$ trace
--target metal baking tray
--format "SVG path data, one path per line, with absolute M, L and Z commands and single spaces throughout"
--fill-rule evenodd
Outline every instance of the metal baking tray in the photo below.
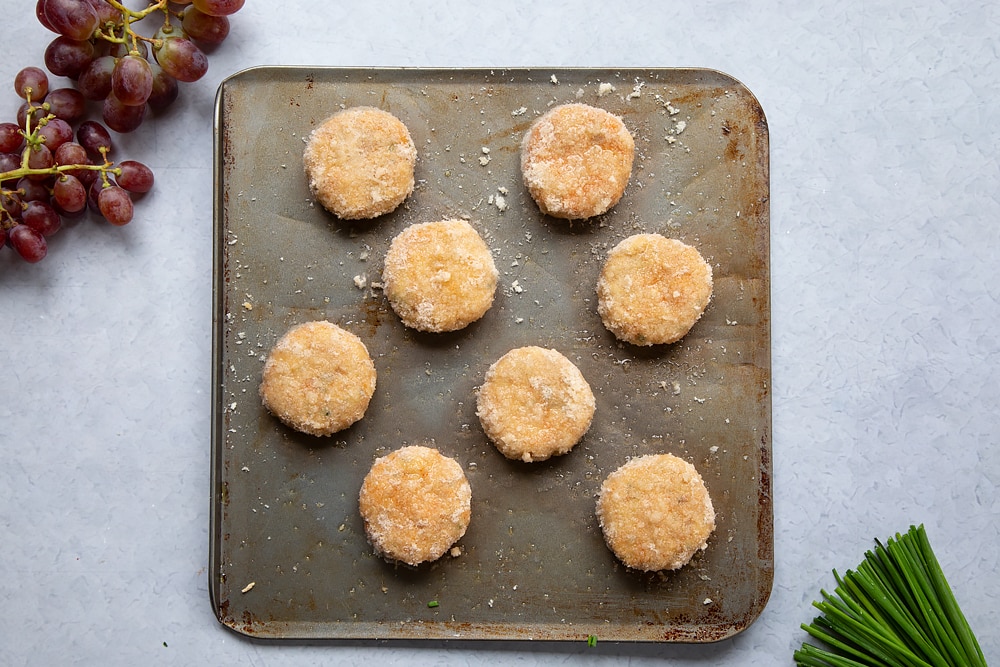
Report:
M 216 121 L 210 593 L 217 619 L 237 632 L 260 638 L 337 639 L 447 638 L 586 641 L 712 642 L 738 634 L 758 617 L 770 594 L 773 571 L 770 350 L 768 129 L 762 109 L 747 88 L 726 74 L 704 69 L 371 69 L 260 67 L 227 78 L 218 91 Z M 717 527 L 706 550 L 677 572 L 639 573 L 623 567 L 604 544 L 594 513 L 595 495 L 605 477 L 632 456 L 669 451 L 693 463 L 703 475 L 717 510 Z M 364 534 L 356 496 L 373 459 L 407 444 L 427 441 L 462 464 L 473 488 L 472 523 L 458 545 L 460 553 L 417 568 L 393 565 L 375 555 Z M 518 144 L 532 121 L 555 104 L 574 101 L 596 105 L 621 116 L 636 138 L 637 155 L 631 181 L 621 202 L 605 216 L 572 223 L 542 216 L 521 182 Z M 391 239 L 410 223 L 466 217 L 492 248 L 501 277 L 495 304 L 482 320 L 457 333 L 427 335 L 403 328 L 378 288 L 383 255 Z M 596 392 L 597 410 L 591 430 L 569 454 L 533 465 L 506 460 L 487 440 L 475 416 L 475 391 L 491 362 L 522 344 L 557 348 L 577 364 Z M 595 281 L 608 250 L 626 236 L 647 230 L 695 244 L 714 267 L 715 293 L 706 313 L 684 340 L 672 345 L 642 348 L 616 342 L 596 313 Z M 287 429 L 262 408 L 257 389 L 266 352 L 287 327 L 311 319 L 330 319 L 362 337 L 379 372 L 376 392 L 364 420 L 331 438 L 314 438 Z M 344 223 L 320 208 L 308 191 L 300 157 L 310 130 L 338 109 L 369 104 L 390 111 L 406 123 L 418 149 L 415 192 L 399 210 L 373 221 Z

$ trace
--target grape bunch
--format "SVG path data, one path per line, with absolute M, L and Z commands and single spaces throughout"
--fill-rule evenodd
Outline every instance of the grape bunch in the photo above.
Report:
M 134 215 L 133 197 L 151 190 L 155 176 L 147 166 L 135 160 L 113 162 L 111 132 L 128 133 L 140 127 L 148 109 L 163 110 L 179 96 L 179 82 L 193 82 L 205 75 L 209 64 L 204 49 L 221 43 L 230 33 L 229 16 L 240 10 L 246 0 L 148 0 L 144 9 L 132 10 L 117 0 L 36 0 L 35 14 L 42 25 L 58 35 L 44 51 L 44 65 L 53 76 L 70 78 L 71 85 L 50 90 L 48 75 L 39 67 L 26 67 L 15 76 L 14 87 L 22 101 L 15 122 L 0 122 L 0 249 L 9 244 L 27 262 L 39 262 L 47 253 L 47 238 L 61 229 L 64 221 L 91 209 L 113 225 L 126 225 Z M 158 18 L 162 20 L 155 32 L 145 35 L 138 32 L 138 23 Z M 102 122 L 87 119 L 92 107 L 99 105 Z
M 24 259 L 33 263 L 42 260 L 47 253 L 47 238 L 61 229 L 64 219 L 81 213 L 89 208 L 114 225 L 124 225 L 131 221 L 134 212 L 133 195 L 147 192 L 153 187 L 154 177 L 152 171 L 139 161 L 127 160 L 114 164 L 110 158 L 113 148 L 110 132 L 97 121 L 86 120 L 74 125 L 85 113 L 85 101 L 79 91 L 69 88 L 50 90 L 47 73 L 36 67 L 26 67 L 15 76 L 14 88 L 25 100 L 18 113 L 17 123 L 0 122 L 0 249 L 7 243 Z
M 132 132 L 140 126 L 148 109 L 158 110 L 169 106 L 178 96 L 180 82 L 193 82 L 203 77 L 208 70 L 208 59 L 202 48 L 218 45 L 228 36 L 230 28 L 229 16 L 241 9 L 245 0 L 151 0 L 143 10 L 131 10 L 117 0 L 36 0 L 36 15 L 42 25 L 58 35 L 47 47 L 44 54 L 45 67 L 53 74 L 74 80 L 76 89 L 88 100 L 102 103 L 102 119 L 106 126 L 119 133 Z M 147 36 L 138 32 L 138 23 L 148 18 L 162 18 L 162 23 L 154 33 Z

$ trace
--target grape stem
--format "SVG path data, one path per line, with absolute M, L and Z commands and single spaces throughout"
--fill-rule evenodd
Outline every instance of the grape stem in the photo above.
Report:
M 104 0 L 110 5 L 120 12 L 125 20 L 122 26 L 122 36 L 116 36 L 112 28 L 107 32 L 98 27 L 93 36 L 113 43 L 130 45 L 130 54 L 135 55 L 139 54 L 138 41 L 144 41 L 149 43 L 155 48 L 159 48 L 161 40 L 146 37 L 131 29 L 131 23 L 140 21 L 156 11 L 162 11 L 164 15 L 164 30 L 170 33 L 170 14 L 167 0 L 151 0 L 148 6 L 142 10 L 133 10 L 127 7 L 117 0 Z
M 117 0 L 104 0 L 109 4 L 124 15 L 129 22 L 137 21 L 142 19 L 156 11 L 167 11 L 168 0 L 151 0 L 149 4 L 145 9 L 139 10 L 134 10 L 130 9 Z

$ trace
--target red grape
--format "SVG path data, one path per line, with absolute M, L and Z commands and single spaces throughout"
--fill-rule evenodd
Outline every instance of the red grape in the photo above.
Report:
M 50 236 L 57 232 L 61 227 L 62 221 L 58 213 L 52 206 L 45 202 L 41 201 L 29 201 L 25 207 L 22 214 L 22 220 L 24 224 L 33 228 L 44 236 Z
M 109 186 L 101 190 L 98 196 L 98 206 L 101 213 L 111 224 L 118 226 L 127 224 L 133 218 L 134 207 L 128 192 L 119 186 Z
M 99 123 L 95 121 L 88 120 L 81 123 L 77 129 L 77 142 L 82 145 L 91 156 L 103 162 L 102 150 L 103 148 L 106 154 L 110 155 L 112 150 L 112 142 L 110 134 L 106 128 Z
M 118 60 L 113 70 L 112 77 L 112 94 L 123 104 L 129 106 L 144 105 L 148 99 L 152 90 L 153 82 L 153 75 L 148 63 L 145 59 L 135 55 L 128 55 Z
M 21 166 L 21 156 L 10 153 L 0 153 L 0 173 L 12 171 Z
M 99 171 L 88 169 L 86 170 L 72 170 L 66 173 L 73 173 L 88 189 L 95 181 L 100 180 L 99 176 Z
M 29 149 L 28 168 L 42 170 L 51 168 L 54 164 L 54 157 L 52 153 L 45 144 L 40 144 Z M 31 174 L 27 176 L 32 180 L 44 180 L 48 178 L 49 174 Z
M 124 189 L 134 193 L 144 193 L 149 191 L 153 187 L 154 179 L 153 172 L 145 165 L 139 162 L 131 160 L 126 160 L 121 162 L 117 165 L 121 172 L 116 178 L 116 182 Z
M 49 92 L 44 101 L 49 106 L 49 113 L 70 123 L 74 122 L 82 117 L 86 110 L 86 100 L 82 94 L 74 88 L 61 88 Z
M 54 75 L 76 79 L 85 67 L 89 65 L 96 55 L 95 49 L 91 41 L 83 40 L 73 40 L 64 36 L 59 36 L 49 44 L 44 53 L 44 61 L 47 68 Z
M 77 89 L 89 100 L 99 101 L 105 99 L 112 90 L 112 73 L 115 67 L 115 57 L 105 55 L 94 59 L 87 68 L 81 72 L 77 81 Z
M 0 153 L 12 153 L 20 151 L 24 146 L 23 135 L 21 134 L 22 128 L 16 124 L 8 122 L 0 123 Z
M 191 40 L 181 37 L 168 37 L 161 40 L 158 48 L 154 48 L 154 55 L 157 61 L 164 71 L 179 81 L 186 82 L 193 82 L 201 78 L 208 71 L 208 58 Z
M 44 27 L 53 32 L 57 32 L 45 15 L 45 5 L 47 0 L 38 0 L 35 9 L 36 17 Z
M 121 12 L 104 0 L 88 0 L 95 10 L 98 18 L 98 28 L 104 28 L 110 24 L 116 27 L 121 25 L 124 21 Z
M 100 209 L 98 203 L 99 194 L 104 190 L 104 183 L 102 178 L 96 178 L 88 189 L 88 208 L 95 213 L 100 214 Z
M 34 181 L 26 177 L 23 177 L 18 180 L 16 189 L 21 192 L 21 198 L 22 202 L 41 201 L 48 201 L 50 194 L 49 188 L 44 181 Z
M 53 187 L 53 200 L 59 208 L 67 212 L 72 213 L 80 211 L 86 207 L 87 201 L 87 195 L 86 188 L 75 176 L 64 174 L 55 180 Z
M 230 30 L 230 22 L 226 16 L 212 16 L 204 13 L 194 6 L 189 6 L 184 10 L 182 20 L 182 29 L 193 40 L 209 45 L 216 45 L 222 43 L 228 35 Z
M 89 156 L 85 148 L 80 143 L 69 141 L 60 146 L 55 152 L 54 157 L 56 164 L 60 166 L 79 165 L 86 165 L 91 164 Z M 79 178 L 81 173 L 89 170 L 72 170 L 64 173 L 70 173 Z
M 30 104 L 26 102 L 21 104 L 16 113 L 16 122 L 19 127 L 24 128 L 29 111 Z M 37 126 L 38 121 L 46 115 L 44 109 L 36 106 L 32 116 L 32 126 L 33 128 Z
M 41 233 L 35 229 L 25 224 L 18 224 L 9 230 L 8 234 L 10 244 L 22 258 L 30 263 L 35 263 L 44 258 L 47 253 L 47 243 Z
M 52 118 L 39 128 L 38 134 L 45 137 L 45 144 L 52 152 L 56 151 L 60 146 L 73 138 L 73 129 L 71 125 L 65 121 L 59 118 Z
M 141 124 L 146 112 L 146 105 L 127 105 L 121 102 L 112 92 L 104 101 L 102 111 L 102 117 L 108 128 L 120 133 L 128 133 L 137 129 Z
M 8 192 L 0 192 L 0 209 L 10 217 L 16 219 L 20 219 L 22 211 L 22 201 L 18 193 L 6 191 Z
M 70 39 L 77 40 L 86 40 L 90 38 L 98 25 L 98 16 L 93 6 L 85 0 L 45 0 L 44 13 L 54 31 Z
M 160 110 L 164 109 L 173 103 L 177 98 L 179 94 L 179 85 L 176 79 L 168 74 L 155 62 L 151 62 L 150 66 L 153 73 L 153 88 L 148 103 L 149 107 L 154 110 Z
M 48 78 L 45 72 L 37 67 L 26 67 L 19 71 L 14 80 L 14 87 L 19 97 L 26 98 L 30 89 L 31 99 L 36 101 L 43 99 L 48 92 Z
M 206 14 L 214 16 L 226 16 L 234 14 L 242 8 L 246 0 L 193 0 L 193 5 L 200 11 Z
M 130 49 L 128 44 L 113 42 L 97 42 L 97 48 L 99 55 L 107 55 L 112 57 L 116 60 L 128 54 Z

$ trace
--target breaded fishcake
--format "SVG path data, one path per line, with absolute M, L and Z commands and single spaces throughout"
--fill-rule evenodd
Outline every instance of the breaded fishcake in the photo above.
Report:
M 637 345 L 665 344 L 674 342 L 685 336 L 702 315 L 711 298 L 713 287 L 712 269 L 695 248 L 677 240 L 666 238 L 658 234 L 639 234 L 622 240 L 608 255 L 597 282 L 598 311 L 606 327 L 619 339 Z
M 490 250 L 475 229 L 465 220 L 452 219 L 411 225 L 394 238 L 386 254 L 383 271 L 384 292 L 391 306 L 406 326 L 425 332 L 442 332 L 458 330 L 481 318 L 492 305 L 497 284 L 498 273 Z
M 530 346 L 512 349 L 489 367 L 477 398 L 477 414 L 488 437 L 507 458 L 528 462 L 540 461 L 569 452 L 590 427 L 595 410 L 595 397 L 581 372 L 570 360 L 556 350 Z
M 601 486 L 596 508 L 597 516 L 607 544 L 617 557 L 628 567 L 644 571 L 673 570 L 687 564 L 696 552 L 707 548 L 707 540 L 715 528 L 715 514 L 711 499 L 702 478 L 693 465 L 671 454 L 658 454 L 634 458 L 609 475 Z
M 397 118 L 388 112 L 372 107 L 361 106 L 348 108 L 333 115 L 312 131 L 304 148 L 303 161 L 310 190 L 325 208 L 339 217 L 348 220 L 373 218 L 391 212 L 413 192 L 415 164 L 417 153 L 407 127 Z
M 471 518 L 471 488 L 461 467 L 456 461 L 427 446 L 414 445 L 404 447 L 376 460 L 365 477 L 359 494 L 359 507 L 368 539 L 378 553 L 386 558 L 415 566 L 423 562 L 436 560 L 465 534 Z
M 605 110 L 580 103 L 571 103 L 552 108 L 533 123 L 522 141 L 521 154 L 522 176 L 527 189 L 543 213 L 557 218 L 572 219 L 589 218 L 606 212 L 620 200 L 629 181 L 635 152 L 634 140 L 621 119 Z
M 259 392 L 265 406 L 284 423 L 300 431 L 317 436 L 327 436 L 346 428 L 362 418 L 366 411 L 376 386 L 376 369 L 364 343 L 355 335 L 327 321 L 312 321 L 294 326 L 273 346 L 265 362 Z

